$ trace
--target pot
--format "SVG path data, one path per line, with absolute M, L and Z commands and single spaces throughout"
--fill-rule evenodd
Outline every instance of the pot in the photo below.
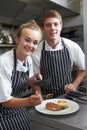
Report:
M 1 44 L 5 43 L 6 40 L 5 39 L 4 33 L 1 33 L 0 36 L 0 42 Z
M 5 36 L 5 42 L 8 44 L 13 44 L 14 42 L 12 36 L 9 34 Z

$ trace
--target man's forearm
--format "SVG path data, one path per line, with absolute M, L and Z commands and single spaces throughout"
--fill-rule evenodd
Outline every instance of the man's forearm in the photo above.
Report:
M 76 76 L 75 81 L 74 79 L 73 83 L 76 87 L 77 89 L 78 87 L 83 80 L 86 74 L 86 71 L 84 70 L 78 70 Z

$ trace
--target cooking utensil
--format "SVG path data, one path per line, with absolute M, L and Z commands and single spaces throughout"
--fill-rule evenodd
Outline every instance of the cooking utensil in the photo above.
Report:
M 78 97 L 87 96 L 87 93 L 78 91 L 75 92 L 73 91 L 72 91 L 67 94 L 71 96 Z
M 6 43 L 11 44 L 13 44 L 13 40 L 10 34 L 9 34 L 5 36 L 6 42 Z
M 66 93 L 65 97 L 72 100 L 83 104 L 87 104 L 87 101 L 85 100 L 81 100 L 78 98 L 71 96 L 67 94 Z
M 36 86 L 44 87 L 42 86 L 47 85 L 51 83 L 51 79 L 47 79 L 43 80 L 37 80 L 35 83 Z M 22 98 L 25 98 L 33 94 L 33 90 L 29 90 L 25 92 L 22 96 Z
M 78 97 L 80 98 L 78 99 L 82 100 L 87 101 L 87 96 Z
M 79 94 L 83 96 L 87 96 L 87 93 L 85 92 L 78 91 Z
M 45 85 L 49 85 L 51 83 L 51 79 L 46 79 L 42 80 L 37 80 L 35 83 L 36 87 L 37 86 L 43 87 Z
M 82 92 L 86 92 L 85 93 L 87 92 L 87 88 L 86 85 L 83 85 L 79 87 L 78 90 Z
M 30 90 L 26 89 L 28 90 L 23 93 L 22 94 L 22 98 L 25 98 L 31 96 L 33 94 L 34 94 L 32 89 L 28 89 Z
M 79 97 L 83 96 L 82 95 L 76 92 L 70 91 L 72 92 L 67 93 L 67 95 L 79 98 Z
M 0 43 L 2 44 L 6 42 L 4 33 L 3 31 L 0 35 Z

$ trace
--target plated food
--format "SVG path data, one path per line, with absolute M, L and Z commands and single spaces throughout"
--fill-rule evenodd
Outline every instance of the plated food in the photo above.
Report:
M 73 113 L 79 110 L 80 106 L 79 108 L 79 104 L 74 101 L 67 99 L 48 99 L 46 100 L 45 100 L 40 104 L 36 106 L 35 105 L 35 109 L 39 112 L 43 114 L 52 115 L 65 115 Z M 47 108 L 46 107 L 47 103 L 53 103 L 51 104 L 52 106 L 51 107 L 53 110 L 51 110 Z M 59 107 L 60 109 L 59 105 L 60 107 L 61 105 L 61 109 L 55 110 L 54 111 L 53 107 L 55 108 L 56 104 L 58 109 Z
M 52 111 L 56 111 L 68 108 L 68 106 L 67 101 L 63 100 L 58 100 L 56 103 L 52 102 L 47 102 L 46 104 L 46 108 Z
M 64 109 L 68 108 L 68 104 L 67 101 L 63 100 L 58 100 L 58 106 L 59 106 L 63 109 Z

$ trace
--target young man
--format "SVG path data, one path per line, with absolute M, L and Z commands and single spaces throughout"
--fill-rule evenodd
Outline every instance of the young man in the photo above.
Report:
M 42 89 L 42 93 L 48 94 L 51 93 L 56 97 L 67 92 L 72 91 L 76 91 L 79 85 L 82 81 L 85 75 L 85 59 L 84 54 L 79 45 L 72 41 L 68 39 L 64 38 L 60 36 L 62 28 L 62 18 L 60 14 L 57 11 L 53 10 L 48 10 L 43 14 L 41 24 L 41 28 L 43 32 L 44 36 L 44 40 L 40 43 L 38 48 L 32 55 L 33 62 L 34 66 L 34 71 L 37 72 L 41 72 L 43 79 L 45 79 L 50 78 L 52 82 L 48 85 L 43 87 Z M 73 67 L 74 65 L 77 69 L 77 73 L 75 78 L 74 80 L 72 76 Z

